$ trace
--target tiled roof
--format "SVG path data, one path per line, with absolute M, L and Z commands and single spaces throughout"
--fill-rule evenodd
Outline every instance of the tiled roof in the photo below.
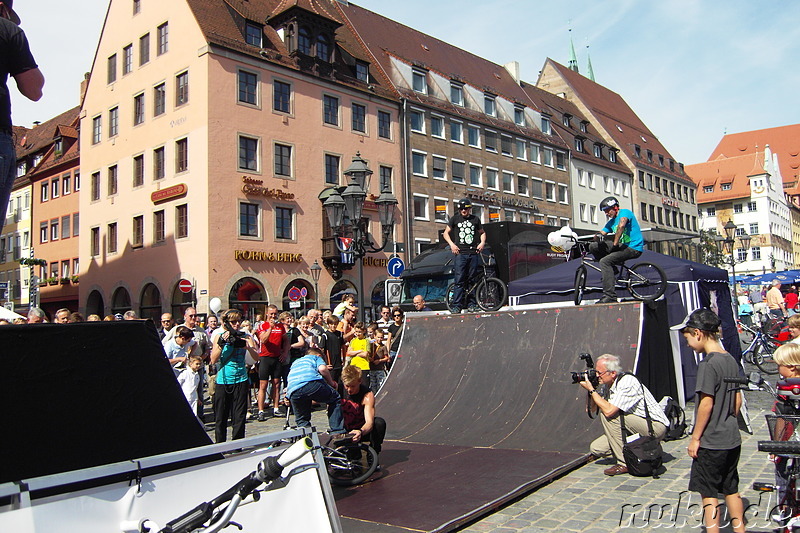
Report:
M 80 110 L 80 106 L 76 106 L 39 125 L 27 130 L 23 137 L 17 139 L 18 149 L 17 157 L 21 158 L 45 149 L 51 144 L 59 126 L 67 125 L 74 126 L 75 120 L 78 116 Z
M 730 157 L 762 151 L 768 144 L 773 154 L 778 154 L 778 162 L 787 193 L 794 194 L 800 194 L 800 181 L 798 177 L 800 173 L 800 124 L 790 125 L 725 135 L 711 154 L 708 160 L 713 160 L 722 155 Z
M 615 142 L 631 159 L 660 173 L 669 174 L 677 178 L 691 182 L 686 176 L 680 173 L 678 163 L 619 94 L 548 58 L 547 63 L 551 64 L 568 83 L 581 101 L 592 111 Z M 649 163 L 645 156 L 647 150 L 653 151 L 654 163 Z M 637 158 L 634 145 L 639 145 L 642 150 L 642 156 Z M 659 154 L 664 156 L 665 166 L 661 167 L 657 161 Z M 675 171 L 669 171 L 668 159 L 675 161 Z
M 751 197 L 751 190 L 749 177 L 765 173 L 763 164 L 764 151 L 730 157 L 720 156 L 711 161 L 686 166 L 685 171 L 697 185 L 696 201 L 698 205 Z M 709 193 L 704 192 L 704 187 L 713 186 L 713 192 Z M 730 190 L 722 190 L 723 184 L 730 184 Z
M 281 0 L 273 11 L 271 17 L 274 17 L 289 10 L 294 7 L 298 7 L 305 10 L 318 15 L 335 21 L 340 22 L 334 9 L 332 9 L 331 3 L 323 0 Z

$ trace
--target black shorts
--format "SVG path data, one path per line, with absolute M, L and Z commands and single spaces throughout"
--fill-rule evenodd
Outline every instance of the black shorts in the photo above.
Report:
M 271 379 L 280 379 L 282 366 L 278 357 L 259 357 L 259 379 L 262 381 L 267 381 Z
M 689 485 L 689 491 L 699 492 L 702 498 L 717 498 L 718 494 L 729 495 L 738 493 L 739 476 L 737 467 L 741 450 L 741 445 L 735 448 L 727 450 L 714 450 L 702 448 L 698 449 L 698 457 L 692 462 Z

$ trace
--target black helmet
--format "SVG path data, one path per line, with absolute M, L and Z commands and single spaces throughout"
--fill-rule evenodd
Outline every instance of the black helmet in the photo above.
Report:
M 463 198 L 458 201 L 458 202 L 457 206 L 459 210 L 469 208 L 473 207 L 472 206 L 471 200 L 467 198 Z
M 614 197 L 610 196 L 602 200 L 599 205 L 600 211 L 605 211 L 616 206 L 620 206 L 618 200 Z

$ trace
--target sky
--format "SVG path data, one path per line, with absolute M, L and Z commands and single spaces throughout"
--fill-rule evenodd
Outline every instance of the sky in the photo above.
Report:
M 588 45 L 596 81 L 621 95 L 678 162 L 691 164 L 705 161 L 724 134 L 800 123 L 800 106 L 797 101 L 800 73 L 795 61 L 800 55 L 800 2 L 755 2 L 751 0 L 670 0 L 659 2 L 644 0 L 486 0 L 467 2 L 460 0 L 359 0 L 357 4 L 501 65 L 513 61 L 519 61 L 523 80 L 534 84 L 547 57 L 566 65 L 569 59 L 570 35 L 574 43 L 581 73 L 586 73 Z M 78 4 L 58 0 L 18 0 L 14 3 L 46 81 L 43 98 L 37 103 L 28 102 L 12 88 L 13 124 L 31 127 L 33 121 L 44 121 L 78 104 L 79 85 L 84 73 L 90 70 L 109 0 L 81 0 Z

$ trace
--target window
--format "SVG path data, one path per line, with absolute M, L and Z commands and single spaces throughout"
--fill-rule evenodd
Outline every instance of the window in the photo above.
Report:
M 414 69 L 412 72 L 412 89 L 416 92 L 427 94 L 427 81 L 426 72 L 420 70 Z
M 100 173 L 96 172 L 91 174 L 91 189 L 90 196 L 92 201 L 97 201 L 100 197 Z
M 68 174 L 66 174 L 62 176 L 62 193 L 63 195 L 67 195 L 71 193 L 71 176 Z
M 647 204 L 643 202 L 642 202 L 640 206 L 640 215 L 643 221 L 647 221 L 648 220 L 647 215 Z
M 752 202 L 748 202 L 747 207 L 748 205 L 748 211 L 751 212 L 756 212 L 757 210 L 757 205 L 755 201 L 750 201 Z
M 455 83 L 451 83 L 450 90 L 450 95 L 451 103 L 458 106 L 464 106 L 463 90 L 463 86 Z
M 97 144 L 101 141 L 102 131 L 102 118 L 99 114 L 98 116 L 92 118 L 92 144 Z
M 448 200 L 439 198 L 434 198 L 434 220 L 437 222 L 448 222 L 447 206 Z
M 298 46 L 297 50 L 301 53 L 307 55 L 311 55 L 311 41 L 310 36 L 308 31 L 305 27 L 301 27 L 298 32 Z
M 258 47 L 262 47 L 262 40 L 263 32 L 262 28 L 258 25 L 248 22 L 245 25 L 245 40 L 247 44 Z
M 59 219 L 54 219 L 50 221 L 50 240 L 55 241 L 59 239 Z
M 259 221 L 260 213 L 260 204 L 246 203 L 243 202 L 239 204 L 239 237 L 252 237 L 256 238 L 260 237 L 260 225 Z
M 559 184 L 558 187 L 558 199 L 559 203 L 566 204 L 568 204 L 568 186 Z
M 468 143 L 470 147 L 480 148 L 481 144 L 480 143 L 480 127 L 473 125 L 468 125 L 467 129 L 468 133 Z
M 714 188 L 713 185 L 711 186 L 704 186 L 703 190 L 705 194 L 706 193 L 712 193 Z
M 526 160 L 526 156 L 527 142 L 523 139 L 515 139 L 516 153 L 516 157 L 522 160 Z
M 136 15 L 140 13 L 141 9 L 141 0 L 133 0 L 133 15 Z M 76 273 L 77 275 L 77 270 Z
M 157 55 L 161 55 L 165 54 L 168 50 L 168 23 L 165 22 L 157 27 Z
M 133 248 L 138 248 L 143 246 L 143 237 L 144 229 L 143 216 L 139 215 L 132 218 L 132 233 L 131 244 Z
M 249 171 L 255 172 L 259 170 L 259 139 L 240 135 L 239 138 L 239 169 Z
M 51 182 L 51 198 L 56 198 L 60 196 L 60 182 L 59 178 L 53 178 Z
M 501 135 L 501 151 L 502 155 L 512 156 L 512 141 L 511 136 Z
M 40 243 L 44 243 L 48 241 L 48 222 L 40 222 Z M 0 245 L 0 252 L 3 252 L 3 247 Z M 11 240 L 9 236 L 9 244 L 11 247 Z
M 421 133 L 425 133 L 424 128 L 424 116 L 423 112 L 416 110 L 411 110 L 409 114 L 410 122 L 410 127 L 412 132 Z
M 752 260 L 760 260 L 761 258 L 761 251 L 760 247 L 756 246 L 752 246 L 754 247 L 751 247 L 752 255 Z
M 487 151 L 493 152 L 497 152 L 497 135 L 494 131 L 487 130 L 485 133 L 485 147 Z
M 65 216 L 61 217 L 61 239 L 68 239 L 71 235 L 71 228 L 70 226 L 71 222 L 71 218 L 70 214 Z
M 547 134 L 551 134 L 552 132 L 550 120 L 550 118 L 545 116 L 542 116 L 541 121 L 541 127 L 542 133 Z
M 80 178 L 80 174 L 79 172 L 75 172 L 74 177 L 74 183 L 73 190 L 75 191 L 79 191 L 81 187 Z
M 650 220 L 651 222 L 655 222 L 656 220 L 656 210 L 654 205 L 650 205 L 649 207 L 650 211 Z
M 107 63 L 107 83 L 110 84 L 115 82 L 117 78 L 117 57 L 115 53 L 108 58 Z
M 154 101 L 154 106 L 153 115 L 158 116 L 165 113 L 166 107 L 166 88 L 164 82 L 154 87 L 153 93 Z
M 132 71 L 133 57 L 133 48 L 131 43 L 123 48 L 123 61 L 122 72 L 124 76 Z
M 339 99 L 336 97 L 328 95 L 323 95 L 323 107 L 324 115 L 323 120 L 325 124 L 337 126 L 339 125 Z
M 547 181 L 545 184 L 546 197 L 547 201 L 556 202 L 556 183 Z
M 188 139 L 186 138 L 175 141 L 175 172 L 178 173 L 188 171 Z
M 161 243 L 165 241 L 165 213 L 163 209 L 158 211 L 154 212 L 154 235 L 153 240 L 154 244 Z
M 107 192 L 108 196 L 116 195 L 118 191 L 118 175 L 117 166 L 113 165 L 108 168 L 107 181 Z
M 510 172 L 504 171 L 502 174 L 502 180 L 503 192 L 509 193 L 513 194 L 514 190 L 513 189 L 514 174 Z
M 430 119 L 431 129 L 431 136 L 439 138 L 444 138 L 444 118 L 436 115 L 432 115 Z
M 413 206 L 414 218 L 417 220 L 429 220 L 428 209 L 428 196 L 413 194 Z
M 325 178 L 325 184 L 338 185 L 340 177 L 340 156 L 329 154 L 324 154 Z
M 450 137 L 452 142 L 456 143 L 463 144 L 463 124 L 458 121 L 451 120 L 450 125 Z
M 566 170 L 566 154 L 563 152 L 556 152 L 556 168 L 560 170 Z
M 486 185 L 488 189 L 498 190 L 498 170 L 496 169 L 486 168 Z
M 731 190 L 731 183 L 724 183 L 722 184 L 721 185 L 721 190 L 725 191 L 730 190 Z
M 423 152 L 412 151 L 412 171 L 414 175 L 420 176 L 427 177 L 427 154 Z
M 244 103 L 252 105 L 258 105 L 258 96 L 257 92 L 258 88 L 258 76 L 253 73 L 241 70 L 238 70 L 238 100 L 240 103 Z
M 608 153 L 608 158 L 609 162 L 616 163 L 617 161 L 617 154 L 615 150 L 609 150 Z
M 579 203 L 579 216 L 581 221 L 583 222 L 587 222 L 588 220 L 588 208 L 587 204 L 583 203 Z
M 142 66 L 149 62 L 150 54 L 150 37 L 149 33 L 148 33 L 140 37 L 139 44 L 139 66 Z
M 484 97 L 484 110 L 486 114 L 493 117 L 497 116 L 496 103 L 496 97 L 492 95 L 486 94 Z
M 159 180 L 165 178 L 165 151 L 164 147 L 160 147 L 153 150 L 153 180 Z
M 275 237 L 278 239 L 294 239 L 293 230 L 293 209 L 284 207 L 275 207 Z
M 516 125 L 525 126 L 525 119 L 524 108 L 519 107 L 515 107 L 514 112 L 514 121 Z
M 109 110 L 109 137 L 114 137 L 118 135 L 119 131 L 119 107 L 115 107 Z
M 361 81 L 368 82 L 369 80 L 369 67 L 367 63 L 357 60 L 356 62 L 355 69 L 356 79 Z
M 133 157 L 133 186 L 134 188 L 142 186 L 144 183 L 144 155 L 141 154 Z
M 366 106 L 357 103 L 353 103 L 351 107 L 352 119 L 352 129 L 357 132 L 366 133 Z
M 748 250 L 740 248 L 736 250 L 737 254 L 737 261 L 742 262 L 747 260 L 747 255 Z
M 392 139 L 392 114 L 385 111 L 378 111 L 378 136 L 382 139 Z
M 451 163 L 451 170 L 452 182 L 461 184 L 465 183 L 465 163 L 460 161 L 453 160 Z
M 533 178 L 530 183 L 531 187 L 530 191 L 530 195 L 532 198 L 541 199 L 543 198 L 543 184 L 542 180 L 537 178 Z
M 575 150 L 578 152 L 584 152 L 584 142 L 582 138 L 576 137 L 574 138 L 574 142 Z
M 604 192 L 608 193 L 612 193 L 613 191 L 613 179 L 608 176 L 603 176 L 604 186 Z
M 379 173 L 380 185 L 381 191 L 392 191 L 392 173 L 393 171 L 391 167 L 381 165 L 379 168 Z
M 140 93 L 134 97 L 134 114 L 133 121 L 134 125 L 138 125 L 144 122 L 145 116 L 145 111 L 144 94 Z
M 439 156 L 432 156 L 432 177 L 435 179 L 446 180 L 446 158 Z
M 175 207 L 175 235 L 176 239 L 188 237 L 188 204 L 182 204 Z
M 481 167 L 473 165 L 470 165 L 470 175 L 469 182 L 471 186 L 480 187 L 482 186 L 481 179 Z
M 517 178 L 517 195 L 528 196 L 528 176 L 518 175 Z
M 546 166 L 552 167 L 553 165 L 553 150 L 549 148 L 543 148 L 542 150 L 543 160 L 543 164 Z
M 323 61 L 328 62 L 330 57 L 330 47 L 328 38 L 325 34 L 320 34 L 317 39 L 316 48 L 316 54 L 319 59 Z
M 99 227 L 93 227 L 90 231 L 91 235 L 90 240 L 90 255 L 95 256 L 99 255 L 100 243 L 100 231 Z
M 539 164 L 540 162 L 540 146 L 536 144 L 531 144 L 530 147 L 530 161 L 533 163 Z
M 655 191 L 660 194 L 661 192 L 661 181 L 660 179 L 656 179 L 655 182 Z M 666 181 L 665 183 L 665 188 L 666 186 Z M 665 192 L 666 194 L 666 189 Z
M 742 213 L 743 211 L 743 204 L 733 204 L 733 212 L 736 214 Z
M 490 207 L 488 208 L 489 214 L 489 222 L 499 222 L 500 220 L 500 208 L 494 207 Z
M 287 145 L 276 143 L 274 146 L 274 173 L 279 176 L 284 176 L 288 177 L 292 176 L 291 169 L 292 147 Z
M 107 251 L 110 253 L 116 253 L 117 249 L 117 223 L 116 222 L 112 223 L 109 223 L 107 227 Z
M 175 103 L 176 107 L 183 105 L 187 103 L 189 98 L 188 72 L 184 71 L 176 76 L 176 98 Z

